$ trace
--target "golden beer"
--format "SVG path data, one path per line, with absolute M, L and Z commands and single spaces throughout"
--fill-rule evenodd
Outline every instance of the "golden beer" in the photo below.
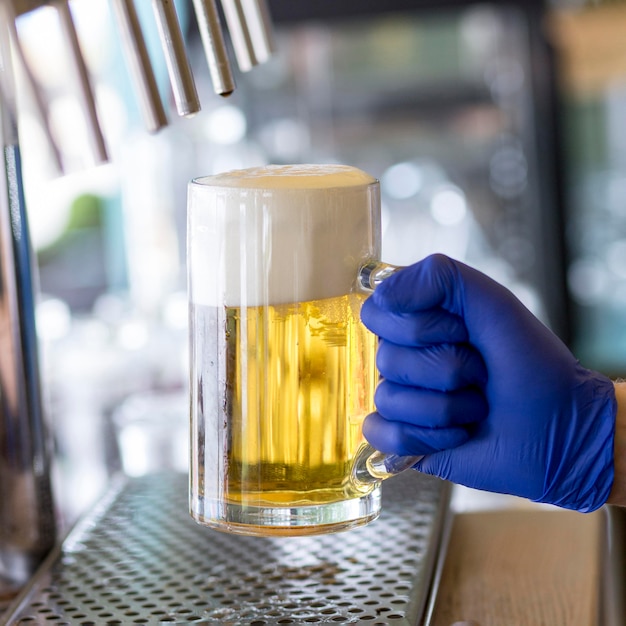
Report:
M 223 406 L 195 406 L 194 410 L 203 412 L 195 420 L 207 420 L 206 411 L 216 411 L 227 426 L 228 433 L 223 440 L 224 449 L 212 451 L 224 459 L 224 475 L 216 482 L 204 476 L 204 499 L 221 497 L 231 505 L 266 508 L 330 504 L 362 497 L 364 489 L 352 480 L 353 460 L 363 441 L 361 427 L 364 417 L 373 410 L 373 398 L 377 377 L 374 363 L 375 337 L 360 323 L 359 312 L 364 296 L 359 293 L 309 302 L 247 308 L 193 307 L 193 325 L 225 329 L 224 334 L 211 333 L 208 340 L 197 346 L 197 359 L 204 364 L 213 363 L 224 390 Z M 199 388 L 199 397 L 216 397 Z M 201 475 L 204 464 L 201 456 L 198 460 Z

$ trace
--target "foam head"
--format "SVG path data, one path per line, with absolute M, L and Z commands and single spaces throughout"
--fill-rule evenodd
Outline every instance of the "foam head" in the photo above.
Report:
M 378 181 L 358 168 L 342 165 L 270 165 L 198 178 L 188 185 L 188 253 L 190 298 L 193 303 L 214 306 L 255 306 L 314 300 L 346 294 L 353 290 L 359 267 L 366 261 L 380 257 L 380 198 Z

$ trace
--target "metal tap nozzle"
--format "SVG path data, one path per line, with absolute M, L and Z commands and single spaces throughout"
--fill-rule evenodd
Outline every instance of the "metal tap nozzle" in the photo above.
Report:
M 60 26 L 70 48 L 72 63 L 72 70 L 74 74 L 77 96 L 82 108 L 85 117 L 86 127 L 93 157 L 96 163 L 108 162 L 109 158 L 97 112 L 96 105 L 88 69 L 84 58 L 82 54 L 80 44 L 73 20 L 68 0 L 53 0 L 52 5 L 58 12 Z
M 112 0 L 112 4 L 129 68 L 140 103 L 145 125 L 148 131 L 155 132 L 167 125 L 167 118 L 159 92 L 155 75 L 151 63 L 133 0 Z
M 180 25 L 173 0 L 152 0 L 153 7 L 158 27 L 170 80 L 178 113 L 182 116 L 190 115 L 198 112 L 201 108 L 192 72 L 186 52 Z
M 228 56 L 215 0 L 193 0 L 199 30 L 208 64 L 215 93 L 224 96 L 231 95 L 235 88 L 235 84 Z

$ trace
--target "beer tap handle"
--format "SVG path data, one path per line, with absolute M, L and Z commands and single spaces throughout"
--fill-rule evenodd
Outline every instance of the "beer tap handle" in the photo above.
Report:
M 229 96 L 235 90 L 235 84 L 220 22 L 215 0 L 193 0 L 198 26 L 206 56 L 215 94 Z
M 57 10 L 60 24 L 64 37 L 69 43 L 72 62 L 77 84 L 79 100 L 84 112 L 89 140 L 96 163 L 103 163 L 109 160 L 103 134 L 98 119 L 95 101 L 87 67 L 80 48 L 80 44 L 67 0 L 56 0 L 52 4 Z
M 155 132 L 168 125 L 167 118 L 158 89 L 157 83 L 151 63 L 133 0 L 112 0 L 112 4 L 128 66 L 138 97 L 145 125 L 149 132 Z
M 153 6 L 165 57 L 169 76 L 177 109 L 179 115 L 184 116 L 191 115 L 198 112 L 201 108 L 192 72 L 186 52 L 180 25 L 173 0 L 153 0 Z
M 27 59 L 20 41 L 16 25 L 16 14 L 14 5 L 10 2 L 0 2 L 0 10 L 2 17 L 0 21 L 4 21 L 8 27 L 9 35 L 13 48 L 23 70 L 24 77 L 31 91 L 35 107 L 41 122 L 44 134 L 50 149 L 54 164 L 59 172 L 64 172 L 60 151 L 57 143 L 51 131 L 49 123 L 49 109 L 47 100 L 43 91 L 35 78 Z
M 259 62 L 255 54 L 251 36 L 246 20 L 241 0 L 221 0 L 222 6 L 230 35 L 231 40 L 239 69 L 243 72 L 249 71 Z
M 242 72 L 247 72 L 255 66 L 268 60 L 274 50 L 274 45 L 269 12 L 265 0 L 222 0 L 222 5 L 239 67 Z
M 262 63 L 266 62 L 275 51 L 275 47 L 270 15 L 266 0 L 242 0 L 242 6 L 252 45 L 257 62 Z

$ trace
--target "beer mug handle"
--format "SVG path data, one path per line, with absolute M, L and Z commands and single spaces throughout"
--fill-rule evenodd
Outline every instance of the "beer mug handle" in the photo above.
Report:
M 358 279 L 358 287 L 363 291 L 369 293 L 373 292 L 375 288 L 384 280 L 402 268 L 402 266 L 393 265 L 374 260 L 362 265 L 359 270 Z
M 417 462 L 423 458 L 423 455 L 413 456 L 401 456 L 393 454 L 388 454 L 378 451 L 368 444 L 363 444 L 356 456 L 352 471 L 352 475 L 355 482 L 361 485 L 368 486 L 400 473 L 414 466 Z
M 353 475 L 356 481 L 363 484 L 370 484 L 375 483 L 402 472 L 414 466 L 424 456 L 401 456 L 393 454 L 386 454 L 376 450 L 368 444 L 364 444 L 357 454 L 353 468 Z M 370 261 L 359 269 L 358 285 L 361 290 L 370 293 L 386 278 L 398 271 L 401 267 L 377 261 Z

